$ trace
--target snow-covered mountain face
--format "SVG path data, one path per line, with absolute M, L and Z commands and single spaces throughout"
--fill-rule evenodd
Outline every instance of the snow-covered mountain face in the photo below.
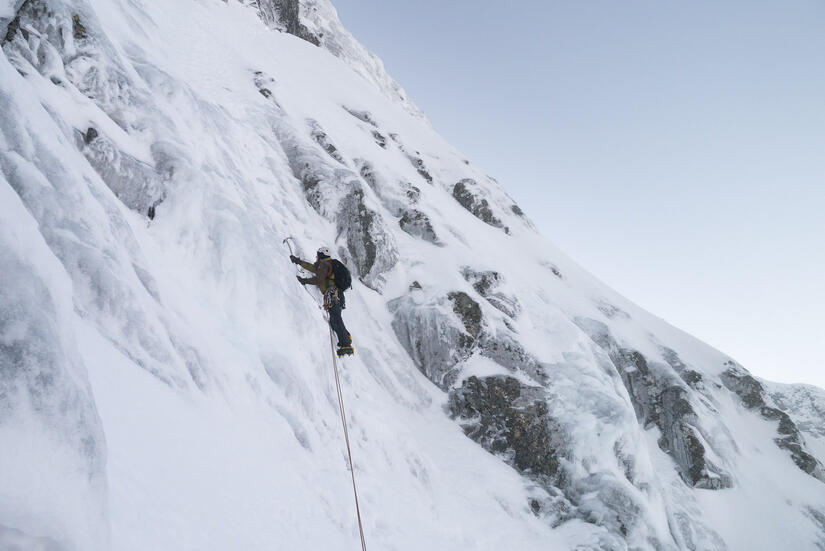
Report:
M 328 0 L 104 0 L 5 0 L 0 3 L 0 459 L 0 547 L 15 549 L 354 549 L 358 536 L 332 369 L 329 330 L 314 297 L 302 291 L 282 240 L 292 235 L 304 259 L 326 244 L 357 276 L 344 315 L 358 352 L 340 365 L 368 548 L 401 550 L 620 549 L 692 550 L 825 549 L 825 390 L 760 381 L 731 359 L 638 308 L 582 270 L 542 237 L 498 184 L 441 139 L 380 63 L 344 30 Z

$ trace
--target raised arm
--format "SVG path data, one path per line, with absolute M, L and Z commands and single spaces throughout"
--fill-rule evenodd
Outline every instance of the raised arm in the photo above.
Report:
M 316 273 L 316 268 L 314 264 L 305 261 L 291 254 L 290 260 L 294 263 L 300 266 L 306 270 L 312 273 Z

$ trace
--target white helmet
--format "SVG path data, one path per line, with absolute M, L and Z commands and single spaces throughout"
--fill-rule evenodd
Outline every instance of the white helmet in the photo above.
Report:
M 329 248 L 324 246 L 325 247 L 320 247 L 317 252 L 317 256 L 320 258 L 329 258 L 331 257 L 331 253 Z

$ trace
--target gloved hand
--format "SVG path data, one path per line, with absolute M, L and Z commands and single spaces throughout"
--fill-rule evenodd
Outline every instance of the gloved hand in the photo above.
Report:
M 296 276 L 297 279 L 302 285 L 306 285 L 307 281 L 307 278 L 304 278 L 300 276 Z
M 300 259 L 297 257 L 293 255 L 290 255 L 289 258 L 292 263 L 297 264 L 300 262 Z

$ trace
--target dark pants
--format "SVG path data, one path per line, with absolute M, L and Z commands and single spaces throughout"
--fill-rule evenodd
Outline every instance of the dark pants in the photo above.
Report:
M 337 290 L 333 289 L 329 289 L 325 296 L 325 303 L 329 317 L 331 328 L 336 334 L 339 347 L 351 345 L 351 338 L 343 322 L 342 317 L 343 302 L 339 298 Z

